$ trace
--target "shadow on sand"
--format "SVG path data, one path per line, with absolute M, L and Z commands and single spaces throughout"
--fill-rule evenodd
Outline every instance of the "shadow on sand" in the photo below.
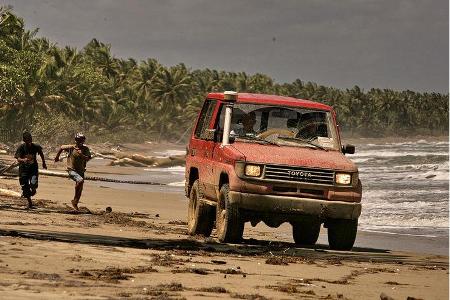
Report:
M 202 251 L 211 253 L 247 256 L 247 257 L 280 255 L 294 257 L 301 259 L 314 261 L 315 259 L 324 260 L 337 259 L 345 261 L 385 263 L 407 264 L 416 265 L 447 265 L 442 261 L 418 260 L 410 256 L 406 255 L 393 254 L 386 250 L 378 249 L 355 248 L 351 251 L 329 251 L 325 245 L 318 245 L 313 248 L 300 248 L 295 244 L 283 242 L 272 242 L 250 239 L 244 240 L 243 244 L 222 244 L 212 241 L 201 241 L 187 238 L 157 239 L 140 239 L 80 233 L 45 231 L 19 230 L 0 229 L 0 236 L 7 236 L 27 238 L 39 240 L 86 244 L 101 246 L 125 247 L 141 249 L 149 249 L 162 251 L 169 250 L 180 250 L 197 252 Z

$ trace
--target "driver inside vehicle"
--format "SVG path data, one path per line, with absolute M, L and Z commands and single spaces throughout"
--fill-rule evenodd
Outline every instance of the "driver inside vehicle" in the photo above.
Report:
M 298 131 L 296 137 L 301 139 L 310 140 L 314 139 L 318 137 L 327 137 L 327 127 L 325 121 L 319 114 L 312 113 L 302 114 L 299 124 Z
M 233 129 L 233 134 L 240 136 L 252 135 L 256 135 L 256 130 L 255 132 L 254 127 L 256 123 L 256 115 L 254 111 L 250 111 L 252 112 L 242 114 L 242 120 L 241 118 L 242 127 Z

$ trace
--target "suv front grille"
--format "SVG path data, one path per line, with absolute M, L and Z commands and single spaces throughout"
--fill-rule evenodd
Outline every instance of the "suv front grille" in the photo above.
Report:
M 299 167 L 290 166 L 274 165 L 265 165 L 264 179 L 290 181 L 298 182 L 315 184 L 332 185 L 334 184 L 334 170 L 319 169 L 315 169 Z

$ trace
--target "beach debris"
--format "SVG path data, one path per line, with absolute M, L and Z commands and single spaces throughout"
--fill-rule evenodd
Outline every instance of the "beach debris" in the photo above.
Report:
M 218 286 L 215 287 L 203 288 L 198 289 L 198 291 L 204 292 L 217 293 L 228 293 L 228 292 L 225 288 Z
M 385 284 L 390 285 L 407 285 L 409 284 L 404 284 L 393 281 L 389 281 L 385 282 Z
M 410 296 L 409 297 L 408 295 L 407 300 L 423 300 L 423 298 L 418 298 Z
M 380 300 L 393 300 L 395 299 L 389 296 L 383 292 L 380 294 Z
M 1 143 L 0 144 L 0 154 L 7 154 L 7 153 L 12 151 L 12 146 L 9 146 L 5 144 Z
M 61 281 L 62 279 L 60 275 L 55 273 L 50 273 L 52 274 L 47 273 L 43 273 L 38 271 L 25 271 L 21 272 L 21 274 L 28 278 L 33 279 L 41 280 L 56 281 Z
M 269 300 L 269 298 L 267 298 L 264 296 L 257 294 L 245 294 L 231 293 L 230 296 L 232 298 L 242 299 L 255 300 Z
M 146 167 L 166 167 L 181 166 L 185 165 L 185 155 L 173 155 L 165 157 L 153 156 L 146 156 L 139 154 L 130 154 L 121 152 L 114 153 L 114 157 L 108 156 L 107 158 L 112 160 L 109 165 L 116 166 L 123 166 Z M 107 157 L 102 155 L 101 157 Z
M 105 212 L 107 213 L 111 213 L 112 212 L 112 208 L 108 206 L 107 208 L 106 206 Z
M 297 261 L 293 258 L 282 256 L 272 256 L 265 261 L 266 264 L 277 265 L 287 265 L 290 263 L 294 263 Z
M 16 161 L 11 164 L 6 166 L 0 165 L 0 175 L 1 175 L 10 171 L 16 168 L 16 167 L 20 164 Z
M 213 271 L 217 271 L 224 274 L 236 275 L 241 274 L 246 274 L 242 271 L 237 269 L 231 268 L 227 268 L 229 269 L 223 269 L 225 270 L 217 269 Z
M 186 221 L 178 220 L 171 220 L 173 221 L 169 221 L 168 224 L 173 225 L 187 225 L 187 222 Z
M 130 158 L 122 158 L 110 162 L 110 165 L 113 166 L 125 166 L 142 167 L 146 167 L 148 166 L 144 164 L 133 160 Z
M 288 265 L 288 261 L 287 263 L 284 259 L 283 261 L 283 257 L 272 257 L 268 258 L 265 262 L 266 264 L 277 265 Z
M 96 152 L 94 152 L 93 155 L 93 157 L 96 157 L 106 159 L 113 160 L 117 160 L 117 157 L 113 155 L 108 155 Z
M 74 272 L 77 276 L 82 278 L 94 280 L 99 280 L 111 283 L 118 283 L 122 280 L 126 280 L 134 278 L 132 276 L 127 274 L 148 273 L 159 272 L 151 266 L 138 266 L 136 267 L 128 267 L 124 268 L 112 267 L 108 267 L 104 269 L 84 270 L 80 272 Z M 133 282 L 135 280 L 130 280 Z
M 170 272 L 174 273 L 192 273 L 200 275 L 206 275 L 210 274 L 209 270 L 204 268 L 185 268 L 181 269 L 175 269 Z
M 212 260 L 210 261 L 214 264 L 217 264 L 222 265 L 228 263 L 226 261 L 218 260 Z

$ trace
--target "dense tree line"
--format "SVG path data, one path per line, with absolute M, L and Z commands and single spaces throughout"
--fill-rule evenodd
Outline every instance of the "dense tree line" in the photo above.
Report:
M 0 128 L 17 132 L 32 127 L 44 137 L 51 139 L 58 135 L 64 136 L 80 129 L 104 139 L 115 137 L 122 139 L 126 136 L 133 138 L 180 140 L 187 135 L 207 92 L 229 90 L 284 95 L 313 100 L 329 104 L 335 108 L 343 131 L 348 134 L 368 136 L 427 134 L 446 134 L 448 130 L 448 94 L 372 89 L 364 91 L 358 87 L 342 90 L 299 80 L 289 83 L 278 84 L 264 74 L 249 75 L 243 72 L 236 73 L 206 69 L 193 71 L 182 64 L 168 67 L 161 65 L 156 59 L 149 59 L 139 62 L 131 58 L 127 59 L 116 58 L 111 53 L 109 45 L 94 39 L 80 50 L 70 47 L 61 48 L 44 38 L 36 36 L 37 30 L 31 31 L 25 30 L 24 21 L 7 8 L 1 7 L 0 15 Z

